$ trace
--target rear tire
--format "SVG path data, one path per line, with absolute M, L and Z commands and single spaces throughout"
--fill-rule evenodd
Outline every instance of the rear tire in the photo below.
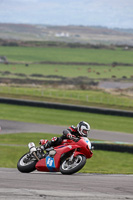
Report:
M 18 162 L 17 165 L 18 170 L 23 173 L 29 173 L 35 170 L 36 169 L 35 166 L 37 162 L 38 161 L 34 159 L 30 159 L 26 162 L 25 163 L 25 159 L 27 159 L 27 156 L 30 154 L 28 153 L 27 153 L 21 157 Z
M 74 159 L 72 163 L 69 163 L 69 159 L 65 159 L 61 164 L 60 168 L 60 172 L 63 174 L 71 174 L 75 173 L 81 169 L 82 169 L 86 162 L 86 157 L 83 155 L 77 155 Z

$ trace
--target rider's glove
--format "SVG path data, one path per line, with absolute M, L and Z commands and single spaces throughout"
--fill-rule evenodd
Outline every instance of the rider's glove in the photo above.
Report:
M 76 142 L 80 141 L 79 140 L 79 138 L 74 135 L 73 134 L 71 139 Z
M 45 143 L 44 145 L 40 146 L 40 149 L 43 151 L 48 148 L 50 147 L 49 142 Z
M 47 140 L 41 139 L 39 143 L 40 145 L 44 145 L 49 141 Z
M 68 133 L 67 136 L 68 139 L 72 139 L 72 134 L 70 133 Z

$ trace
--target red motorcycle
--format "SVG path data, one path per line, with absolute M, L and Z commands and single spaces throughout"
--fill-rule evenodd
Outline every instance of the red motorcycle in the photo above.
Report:
M 31 143 L 28 144 L 29 148 L 29 152 L 22 156 L 19 160 L 17 164 L 17 167 L 20 172 L 27 173 L 31 172 L 35 170 L 46 172 L 60 172 L 63 174 L 71 174 L 75 173 L 81 169 L 85 165 L 86 161 L 86 159 L 91 158 L 93 154 L 91 150 L 91 144 L 88 138 L 84 137 L 79 137 L 81 138 L 72 138 L 72 140 L 68 140 L 68 139 L 63 140 L 62 144 L 58 146 L 53 148 L 53 147 L 46 149 L 46 153 L 43 152 L 40 147 L 35 147 L 35 144 L 31 142 Z

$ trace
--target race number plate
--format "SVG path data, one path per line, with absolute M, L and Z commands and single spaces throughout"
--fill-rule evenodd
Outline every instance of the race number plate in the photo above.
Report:
M 49 170 L 52 171 L 53 168 L 55 168 L 54 158 L 47 156 L 46 159 L 46 165 Z

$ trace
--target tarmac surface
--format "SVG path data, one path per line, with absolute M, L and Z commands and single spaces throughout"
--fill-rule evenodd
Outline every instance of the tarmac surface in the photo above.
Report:
M 52 173 L 34 172 L 27 174 L 21 173 L 15 169 L 10 169 L 0 168 L 0 199 L 3 200 L 9 199 L 12 200 L 26 200 L 24 199 L 32 200 L 37 199 L 37 200 L 41 199 L 52 200 L 89 200 L 118 200 L 116 199 L 122 200 L 129 199 L 129 200 L 133 199 L 133 175 L 117 175 L 89 174 L 85 174 L 79 173 L 72 175 L 63 175 L 59 173 Z
M 13 121 L 4 120 L 0 120 L 0 125 L 1 129 L 0 134 L 15 133 L 24 133 L 24 132 L 28 133 L 32 132 L 39 133 L 54 133 L 55 135 L 58 134 L 62 134 L 62 131 L 69 127 L 63 126 L 52 125 L 42 124 L 29 123 Z M 104 141 L 120 142 L 133 143 L 133 134 L 123 133 L 110 131 L 96 130 L 91 130 L 89 134 L 89 138 L 91 139 L 106 140 Z

